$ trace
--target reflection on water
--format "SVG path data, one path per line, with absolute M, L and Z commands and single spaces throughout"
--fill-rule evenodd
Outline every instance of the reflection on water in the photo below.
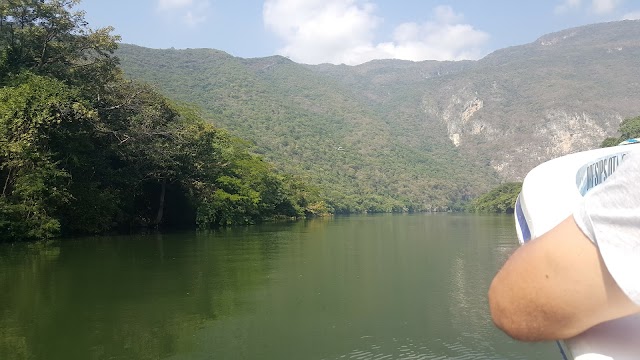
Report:
M 494 272 L 516 246 L 512 216 L 430 215 L 358 216 L 200 233 L 79 239 L 50 246 L 0 246 L 0 359 L 494 359 L 523 359 L 558 358 L 551 344 L 523 345 L 512 341 L 492 327 L 486 302 L 486 291 Z

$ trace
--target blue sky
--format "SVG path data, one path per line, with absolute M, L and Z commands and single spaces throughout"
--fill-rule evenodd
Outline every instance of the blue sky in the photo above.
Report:
M 287 56 L 297 62 L 311 64 L 328 63 L 353 65 L 380 58 L 396 58 L 416 61 L 478 59 L 497 49 L 531 42 L 544 34 L 585 24 L 626 19 L 640 19 L 640 1 L 635 0 L 404 0 L 133 0 L 83 0 L 77 9 L 85 10 L 91 28 L 113 26 L 124 42 L 155 48 L 214 48 L 244 58 L 269 56 L 277 54 Z

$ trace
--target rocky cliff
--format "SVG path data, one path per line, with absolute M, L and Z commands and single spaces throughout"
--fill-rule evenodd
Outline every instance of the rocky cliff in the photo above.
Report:
M 498 51 L 475 63 L 473 68 L 424 85 L 423 105 L 425 121 L 439 121 L 447 125 L 448 136 L 452 143 L 469 156 L 486 162 L 507 180 L 519 180 L 534 166 L 541 162 L 565 154 L 597 147 L 605 137 L 615 134 L 619 123 L 625 118 L 640 115 L 640 21 L 624 21 L 583 27 L 544 36 L 531 44 Z

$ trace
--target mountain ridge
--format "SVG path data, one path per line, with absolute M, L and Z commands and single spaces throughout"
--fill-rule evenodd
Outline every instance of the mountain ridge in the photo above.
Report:
M 413 208 L 417 210 L 449 208 L 453 204 L 477 195 L 501 181 L 520 180 L 534 165 L 557 156 L 597 146 L 604 138 L 614 134 L 620 121 L 640 113 L 640 104 L 635 100 L 640 91 L 640 21 L 625 21 L 584 26 L 544 35 L 531 43 L 497 50 L 477 61 L 428 61 L 376 60 L 356 66 L 298 64 L 282 56 L 244 59 L 213 49 L 160 50 L 124 45 L 117 52 L 127 76 L 155 84 L 168 96 L 200 106 L 211 121 L 250 141 L 256 150 L 283 170 L 312 179 L 340 211 Z

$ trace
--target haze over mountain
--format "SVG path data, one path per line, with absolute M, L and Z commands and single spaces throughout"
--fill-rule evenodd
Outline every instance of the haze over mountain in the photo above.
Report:
M 433 61 L 415 62 L 392 60 L 374 61 L 357 66 L 335 65 L 301 65 L 279 56 L 251 59 L 235 58 L 221 51 L 205 49 L 157 50 L 122 44 L 118 53 L 123 68 L 129 76 L 154 84 L 169 97 L 197 105 L 216 124 L 252 142 L 256 151 L 288 172 L 305 176 L 320 187 L 337 211 L 407 209 L 442 209 L 486 190 L 500 181 L 521 180 L 532 167 L 546 160 L 568 153 L 596 147 L 605 137 L 615 135 L 619 121 L 640 114 L 640 21 L 622 21 L 575 28 L 547 35 L 529 44 L 499 50 L 478 61 L 443 62 Z

